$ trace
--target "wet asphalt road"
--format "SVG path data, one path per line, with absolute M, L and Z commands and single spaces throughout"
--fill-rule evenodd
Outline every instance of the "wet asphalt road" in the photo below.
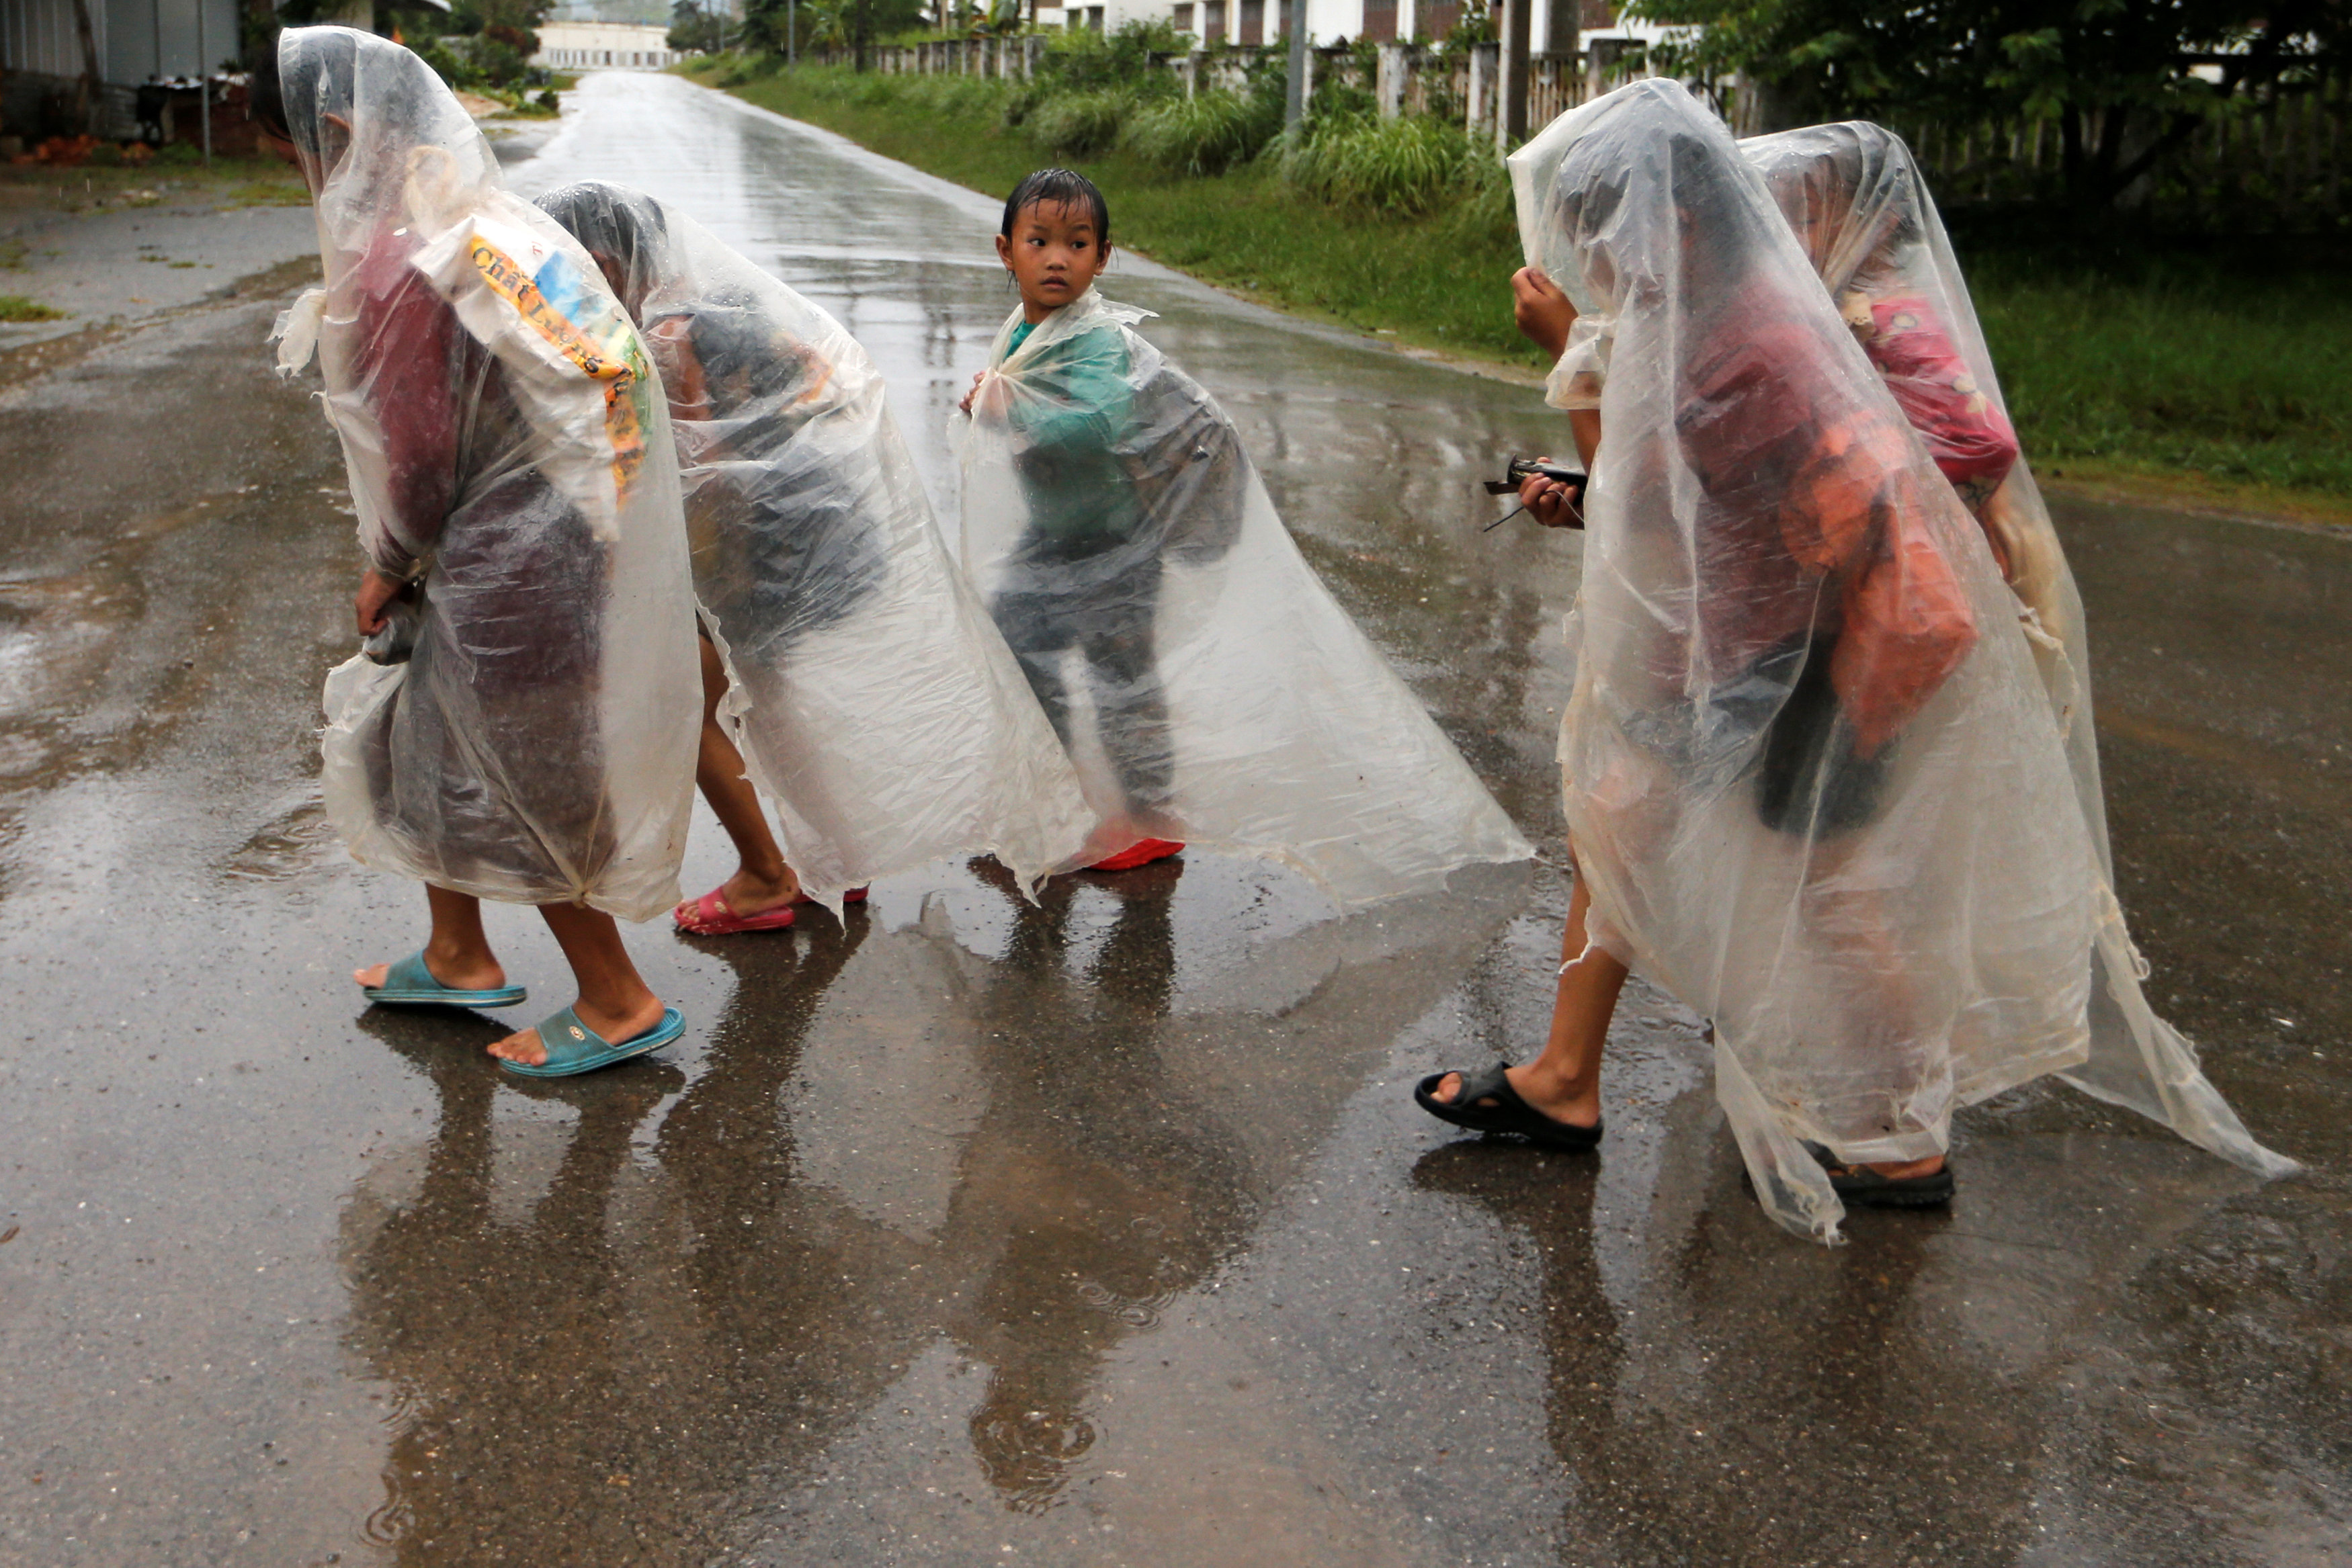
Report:
M 2347 796 L 2352 541 L 2259 526 L 2066 505 L 2063 524 L 2089 601 L 2121 889 L 2168 1009 L 2256 1131 L 2314 1172 L 2266 1188 L 2126 1115 L 2041 1086 L 1963 1114 L 1949 1216 L 1858 1215 L 1840 1251 L 1799 1243 L 1758 1216 L 1713 1104 L 1696 1019 L 1637 987 L 1617 1025 L 1601 1155 L 1558 1157 L 1454 1141 L 1404 1096 L 1421 1072 L 1533 1048 L 1566 894 L 1555 863 L 1465 876 L 1454 892 L 1342 919 L 1284 873 L 1211 857 L 1057 885 L 1040 910 L 947 864 L 877 888 L 870 911 L 782 935 L 698 943 L 641 926 L 632 946 L 695 1028 L 660 1060 L 560 1085 L 522 1085 L 478 1055 L 492 1020 L 363 1011 L 346 973 L 419 940 L 415 890 L 351 864 L 320 821 L 312 734 L 320 677 L 350 650 L 351 522 L 331 440 L 303 392 L 268 373 L 268 303 L 237 303 L 156 323 L 0 402 L 0 1563 L 2118 1564 L 2334 1564 L 2352 1536 Z M 1474 478 L 1564 436 L 1534 392 L 1416 364 L 1123 262 L 1106 291 L 1163 312 L 1145 329 L 1227 402 L 1309 557 L 1556 863 L 1561 844 L 1551 752 L 1578 543 L 1492 517 Z M 592 78 L 561 134 L 512 172 L 526 191 L 592 173 L 660 192 L 834 310 L 877 353 L 938 497 L 952 502 L 944 420 L 1006 308 L 987 204 L 665 78 Z M 555 949 L 527 911 L 490 912 L 509 969 L 551 1007 L 566 995 Z M 724 873 L 724 839 L 698 819 L 688 888 Z

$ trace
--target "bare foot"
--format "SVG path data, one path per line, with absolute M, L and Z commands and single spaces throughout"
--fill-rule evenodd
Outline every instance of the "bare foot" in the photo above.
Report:
M 649 995 L 644 1002 L 627 1014 L 616 1014 L 594 1008 L 583 999 L 574 1004 L 572 1010 L 582 1022 L 609 1043 L 621 1044 L 654 1028 L 664 1017 L 664 1003 Z M 535 1027 L 519 1031 L 489 1045 L 486 1050 L 494 1057 L 529 1066 L 541 1066 L 547 1059 L 547 1051 Z
M 1507 1068 L 1507 1078 L 1512 1089 L 1528 1107 L 1568 1125 L 1589 1127 L 1598 1124 L 1602 1113 L 1597 1083 L 1580 1092 L 1566 1084 L 1538 1075 L 1530 1063 Z M 1444 1073 L 1434 1089 L 1433 1097 L 1442 1103 L 1454 1104 L 1461 1092 L 1463 1076 L 1459 1071 Z M 1490 1096 L 1482 1106 L 1492 1103 Z
M 740 917 L 749 917 L 799 902 L 804 895 L 795 873 L 787 865 L 780 877 L 770 877 L 740 867 L 718 890 L 726 908 Z M 677 915 L 682 918 L 695 916 L 697 900 L 688 900 L 677 906 Z
M 488 953 L 444 955 L 435 952 L 429 946 L 425 950 L 425 967 L 438 984 L 447 988 L 462 990 L 492 990 L 503 988 L 507 982 L 502 967 Z M 353 978 L 362 988 L 372 989 L 383 987 L 391 965 L 377 964 L 353 970 Z

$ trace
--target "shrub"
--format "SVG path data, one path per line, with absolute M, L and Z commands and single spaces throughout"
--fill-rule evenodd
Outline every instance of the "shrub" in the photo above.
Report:
M 1143 107 L 1129 120 L 1120 141 L 1127 151 L 1164 170 L 1195 175 L 1216 174 L 1253 158 L 1281 131 L 1282 118 L 1279 99 L 1269 102 L 1262 95 L 1244 96 L 1213 90 L 1189 99 L 1174 99 Z
M 1313 123 L 1306 139 L 1282 152 L 1284 176 L 1301 190 L 1334 204 L 1408 215 L 1424 214 L 1451 199 L 1478 193 L 1502 173 L 1486 145 L 1472 140 L 1460 126 L 1425 117 L 1411 116 L 1390 120 L 1364 117 L 1327 119 Z
M 1118 141 L 1122 121 L 1135 105 L 1130 94 L 1116 89 L 1058 94 L 1043 100 L 1029 114 L 1026 126 L 1033 139 L 1049 154 L 1062 158 L 1082 158 L 1106 152 Z

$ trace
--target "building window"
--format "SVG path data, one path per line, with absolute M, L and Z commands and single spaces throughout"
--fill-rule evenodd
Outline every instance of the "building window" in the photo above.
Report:
M 1225 21 L 1226 10 L 1225 0 L 1206 0 L 1204 6 L 1204 41 L 1213 44 L 1223 40 L 1226 35 Z
M 1189 35 L 1193 32 L 1194 8 L 1193 4 L 1178 4 L 1172 6 L 1174 29 L 1181 34 Z
M 1260 45 L 1266 41 L 1264 29 L 1265 0 L 1240 0 L 1239 21 L 1239 43 L 1247 46 Z

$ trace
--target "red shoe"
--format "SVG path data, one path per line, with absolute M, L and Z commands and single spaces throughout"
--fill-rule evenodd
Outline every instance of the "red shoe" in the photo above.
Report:
M 1145 838 L 1118 852 L 1087 868 L 1096 872 L 1118 872 L 1132 869 L 1176 855 L 1186 847 L 1183 842 Z
M 794 924 L 795 916 L 792 905 L 784 904 L 750 915 L 738 915 L 725 901 L 722 889 L 715 889 L 697 899 L 678 904 L 672 913 L 678 928 L 695 936 L 710 936 L 786 928 Z

